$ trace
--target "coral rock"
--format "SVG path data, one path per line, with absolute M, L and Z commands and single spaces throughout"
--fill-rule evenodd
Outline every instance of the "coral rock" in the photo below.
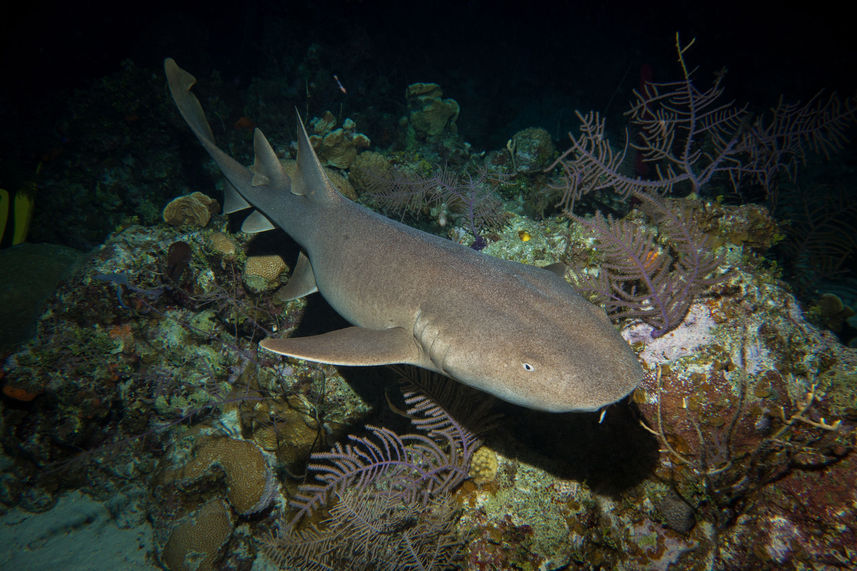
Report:
M 416 83 L 408 86 L 406 90 L 406 98 L 409 111 L 408 121 L 418 140 L 434 140 L 447 131 L 453 134 L 457 133 L 456 121 L 460 112 L 460 106 L 454 99 L 448 98 L 443 100 L 440 85 L 433 83 Z
M 196 451 L 195 457 L 184 466 L 179 474 L 181 479 L 192 482 L 211 472 L 215 466 L 220 468 L 225 475 L 228 489 L 228 499 L 232 506 L 238 513 L 246 515 L 261 511 L 269 505 L 276 491 L 276 486 L 273 474 L 269 467 L 261 450 L 253 442 L 228 438 L 217 438 L 203 443 Z
M 232 534 L 233 526 L 228 506 L 220 499 L 210 501 L 173 530 L 163 551 L 162 559 L 167 568 L 174 570 L 182 570 L 193 569 L 199 571 L 215 569 L 214 565 L 219 551 Z
M 173 226 L 177 226 L 188 225 L 198 227 L 205 227 L 208 223 L 212 215 L 216 213 L 220 208 L 219 203 L 214 199 L 200 192 L 195 192 L 189 195 L 185 195 L 177 198 L 168 203 L 163 212 L 163 217 L 164 221 Z
M 483 446 L 474 452 L 471 461 L 469 474 L 473 481 L 477 484 L 483 485 L 494 481 L 497 475 L 499 463 L 496 453 L 490 448 Z
M 373 151 L 366 151 L 358 155 L 352 164 L 349 171 L 349 179 L 355 190 L 359 193 L 363 193 L 371 191 L 377 184 L 379 180 L 385 180 L 390 177 L 391 169 L 391 165 L 388 159 L 383 155 Z
M 508 149 L 512 156 L 515 172 L 528 173 L 542 172 L 551 162 L 556 154 L 556 149 L 549 134 L 544 128 L 532 127 L 516 132 L 508 143 Z
M 234 240 L 226 234 L 222 232 L 215 232 L 208 237 L 208 245 L 210 249 L 223 258 L 227 260 L 234 260 L 237 253 L 237 246 Z

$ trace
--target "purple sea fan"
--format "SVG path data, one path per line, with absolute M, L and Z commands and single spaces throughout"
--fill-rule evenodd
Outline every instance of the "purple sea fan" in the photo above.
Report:
M 637 192 L 669 194 L 678 187 L 685 191 L 699 193 L 717 179 L 727 182 L 736 193 L 748 182 L 760 185 L 769 197 L 774 196 L 779 175 L 784 174 L 793 180 L 800 162 L 805 162 L 808 150 L 826 155 L 843 147 L 846 131 L 857 119 L 857 97 L 841 98 L 834 94 L 825 97 L 820 93 L 804 104 L 788 104 L 781 100 L 768 114 L 754 115 L 747 107 L 724 99 L 723 73 L 716 74 L 714 82 L 705 90 L 694 84 L 693 71 L 686 66 L 684 55 L 694 42 L 682 44 L 676 33 L 675 44 L 682 75 L 678 81 L 648 83 L 641 91 L 634 91 L 631 107 L 626 113 L 634 135 L 627 132 L 622 150 L 614 150 L 606 136 L 604 119 L 597 112 L 575 113 L 580 121 L 579 135 L 569 134 L 571 145 L 546 171 L 559 167 L 562 172 L 561 182 L 552 188 L 562 194 L 557 206 L 571 214 L 577 200 L 591 192 L 610 189 L 623 198 Z M 635 151 L 640 161 L 654 171 L 654 177 L 646 178 L 632 172 L 626 160 L 631 150 Z
M 709 277 L 717 267 L 719 260 L 707 250 L 704 238 L 676 215 L 662 199 L 643 193 L 634 193 L 642 203 L 641 208 L 651 216 L 668 239 L 667 246 L 660 248 L 651 232 L 629 220 L 618 220 L 598 214 L 592 219 L 574 218 L 593 232 L 597 240 L 602 259 L 598 278 L 579 279 L 577 285 L 584 295 L 594 295 L 614 319 L 639 318 L 653 327 L 652 338 L 660 337 L 679 325 L 685 317 L 696 294 L 720 280 L 722 276 Z

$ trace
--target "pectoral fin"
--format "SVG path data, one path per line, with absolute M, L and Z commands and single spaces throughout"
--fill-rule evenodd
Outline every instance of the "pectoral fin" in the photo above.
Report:
M 364 366 L 400 363 L 417 363 L 419 359 L 419 351 L 412 335 L 402 328 L 393 328 L 382 330 L 376 330 L 357 327 L 346 328 L 315 336 L 279 339 L 269 338 L 259 343 L 262 348 L 280 354 L 307 360 L 337 365 Z
M 274 224 L 258 211 L 254 210 L 242 223 L 241 231 L 246 233 L 253 234 L 275 229 Z

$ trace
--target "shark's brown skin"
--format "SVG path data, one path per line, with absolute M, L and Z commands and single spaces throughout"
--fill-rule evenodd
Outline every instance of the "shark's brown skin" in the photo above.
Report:
M 593 411 L 627 395 L 644 375 L 636 357 L 602 310 L 582 298 L 558 275 L 548 270 L 494 258 L 388 219 L 341 196 L 326 178 L 299 117 L 297 173 L 290 179 L 260 130 L 254 132 L 255 163 L 248 169 L 224 153 L 216 146 L 199 102 L 190 90 L 196 79 L 167 58 L 165 69 L 172 95 L 183 117 L 232 185 L 224 203 L 227 213 L 253 205 L 264 217 L 254 212 L 245 223 L 246 230 L 271 229 L 268 219 L 288 233 L 304 248 L 288 286 L 288 298 L 319 291 L 334 309 L 355 326 L 311 337 L 262 340 L 262 348 L 284 355 L 338 365 L 370 365 L 408 363 L 436 371 L 516 404 L 552 412 Z

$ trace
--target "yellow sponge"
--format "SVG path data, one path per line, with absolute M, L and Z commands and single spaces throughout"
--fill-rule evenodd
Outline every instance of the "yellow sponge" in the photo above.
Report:
M 4 235 L 9 213 L 10 199 L 10 195 L 8 191 L 4 189 L 0 189 L 0 240 L 1 242 Z
M 34 196 L 35 184 L 31 183 L 24 189 L 17 191 L 14 198 L 14 223 L 12 241 L 13 245 L 19 244 L 25 241 L 28 233 L 34 205 Z

